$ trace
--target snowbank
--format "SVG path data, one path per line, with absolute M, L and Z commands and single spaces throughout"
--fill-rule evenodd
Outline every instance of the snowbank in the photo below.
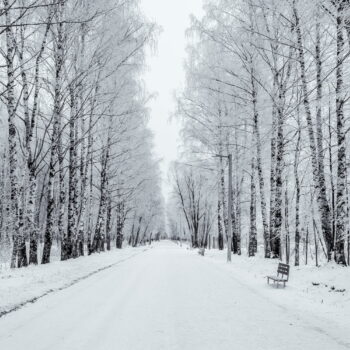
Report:
M 10 270 L 11 269 L 4 269 L 0 270 L 0 317 L 30 302 L 34 302 L 38 299 L 46 295 L 58 290 L 64 289 L 93 274 L 122 262 L 134 256 L 143 252 L 150 248 L 146 247 L 133 248 L 127 247 L 121 250 L 116 249 L 111 251 L 61 262 L 62 261 L 55 261 L 46 265 L 30 266 L 26 268 Z

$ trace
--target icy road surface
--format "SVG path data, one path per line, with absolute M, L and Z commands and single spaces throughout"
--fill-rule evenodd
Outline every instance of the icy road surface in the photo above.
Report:
M 162 242 L 151 249 L 107 270 L 103 271 L 64 290 L 51 294 L 0 319 L 0 350 L 7 350 L 156 350 L 161 349 L 198 350 L 206 349 L 215 350 L 271 350 L 326 349 L 333 350 L 350 348 L 349 344 L 326 333 L 327 330 L 316 327 L 273 303 L 259 293 L 259 289 L 254 289 L 245 285 L 243 281 L 204 258 L 191 251 L 181 248 L 170 242 Z

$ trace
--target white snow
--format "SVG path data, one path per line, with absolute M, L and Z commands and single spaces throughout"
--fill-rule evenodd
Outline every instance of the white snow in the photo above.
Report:
M 299 272 L 292 268 L 290 281 L 286 289 L 277 289 L 267 286 L 263 274 L 274 272 L 277 262 L 235 256 L 230 266 L 225 261 L 225 252 L 207 251 L 204 258 L 195 251 L 180 247 L 170 242 L 162 242 L 147 250 L 138 249 L 132 258 L 133 250 L 105 254 L 111 257 L 126 254 L 129 258 L 114 266 L 93 275 L 63 290 L 52 293 L 34 303 L 0 318 L 0 349 L 13 350 L 21 349 L 46 350 L 139 350 L 177 349 L 240 350 L 279 349 L 283 350 L 314 349 L 350 349 L 349 320 L 347 311 L 336 313 L 337 309 L 348 307 L 348 293 L 324 292 L 320 285 L 315 293 L 312 285 L 306 293 L 307 279 L 312 275 L 312 281 L 324 282 L 333 267 L 319 269 L 319 275 L 302 267 Z M 323 302 L 325 309 L 319 310 L 317 301 L 311 299 L 322 296 L 332 296 Z M 101 255 L 84 259 L 88 265 L 90 260 L 107 259 Z M 73 260 L 66 265 L 77 263 Z M 336 314 L 340 320 L 333 319 Z M 326 309 L 331 313 L 328 318 Z
M 341 340 L 350 348 L 350 269 L 331 263 L 318 267 L 311 265 L 291 266 L 289 281 L 286 288 L 276 288 L 266 284 L 266 275 L 275 275 L 279 260 L 265 259 L 261 256 L 250 258 L 245 255 L 240 256 L 232 255 L 232 264 L 226 264 L 226 251 L 207 250 L 204 257 L 227 272 L 230 276 L 240 280 L 246 286 L 265 298 L 270 302 L 279 306 L 282 310 L 299 318 L 333 338 Z
M 113 250 L 109 252 L 102 253 L 62 262 L 58 260 L 46 265 L 31 266 L 21 269 L 6 269 L 0 270 L 0 316 L 34 299 L 55 291 L 69 286 L 73 283 L 75 283 L 91 274 L 132 257 L 136 254 L 143 252 L 147 248 L 142 247 L 138 248 L 127 248 L 120 250 Z

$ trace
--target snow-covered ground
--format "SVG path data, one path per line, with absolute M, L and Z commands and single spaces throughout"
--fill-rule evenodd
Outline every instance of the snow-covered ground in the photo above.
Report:
M 62 262 L 58 260 L 46 265 L 31 266 L 21 269 L 15 269 L 3 268 L 0 272 L 0 317 L 20 307 L 24 304 L 35 301 L 36 299 L 61 289 L 66 288 L 75 283 L 91 275 L 128 259 L 139 253 L 143 252 L 148 247 L 130 248 L 128 247 L 121 250 L 112 250 L 112 251 Z
M 314 271 L 302 268 L 298 271 L 292 269 L 290 282 L 285 290 L 268 287 L 263 275 L 274 272 L 277 262 L 235 256 L 230 266 L 225 261 L 225 252 L 209 251 L 204 258 L 195 251 L 180 247 L 171 242 L 162 242 L 145 251 L 141 248 L 109 253 L 110 258 L 125 255 L 122 262 L 82 280 L 68 288 L 51 293 L 38 301 L 0 318 L 0 349 L 13 350 L 22 349 L 49 350 L 139 350 L 177 349 L 206 350 L 247 350 L 350 349 L 350 340 L 348 310 L 348 290 L 343 293 L 332 291 L 321 285 L 313 286 L 311 281 L 322 283 L 330 279 L 332 266 Z M 336 288 L 341 288 L 338 277 L 334 277 L 333 282 Z M 85 258 L 87 264 L 89 259 L 109 259 L 101 256 Z M 323 295 L 325 300 L 323 304 L 315 298 Z M 349 280 L 343 269 L 339 271 Z M 338 275 L 338 267 L 332 272 Z M 74 261 L 63 264 L 78 264 Z
M 276 275 L 278 260 L 265 259 L 261 256 L 250 258 L 245 255 L 240 256 L 232 255 L 232 264 L 226 263 L 226 251 L 208 250 L 205 253 L 205 258 L 228 273 L 230 277 L 240 280 L 244 285 L 278 306 L 288 315 L 293 315 L 332 337 L 343 341 L 350 349 L 350 269 L 333 263 L 326 264 L 320 267 L 309 265 L 291 266 L 289 281 L 286 288 L 276 288 L 266 284 L 266 275 Z

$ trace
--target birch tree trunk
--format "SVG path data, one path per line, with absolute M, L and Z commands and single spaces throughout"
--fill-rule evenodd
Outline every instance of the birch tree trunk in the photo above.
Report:
M 81 138 L 80 161 L 80 198 L 79 196 L 80 203 L 78 212 L 76 225 L 77 235 L 77 255 L 80 256 L 84 255 L 84 224 L 86 209 L 87 193 L 88 169 L 87 165 L 88 163 L 86 155 L 85 132 L 85 119 L 83 114 L 80 119 L 81 123 Z
M 139 216 L 138 221 L 138 227 L 136 233 L 136 235 L 132 245 L 134 246 L 132 247 L 136 247 L 138 244 L 140 231 L 141 229 L 141 225 L 143 218 L 142 216 Z
M 110 152 L 111 140 L 110 129 L 105 149 L 103 151 L 102 161 L 101 163 L 102 167 L 101 171 L 100 190 L 100 201 L 98 215 L 96 223 L 95 231 L 92 248 L 93 252 L 99 252 L 104 250 L 105 230 L 107 205 L 108 187 L 107 189 L 108 183 L 108 176 L 107 172 L 109 163 Z
M 92 216 L 93 196 L 93 164 L 92 153 L 91 151 L 89 162 L 90 167 L 89 188 L 89 200 L 88 221 L 88 226 L 87 241 L 87 245 L 88 255 L 89 255 L 93 252 L 92 241 L 92 229 L 93 221 Z
M 222 250 L 224 245 L 223 240 L 224 240 L 223 235 L 222 219 L 221 212 L 222 214 L 221 203 L 222 203 L 221 196 L 221 182 L 220 182 L 218 190 L 218 195 L 217 214 L 218 232 L 218 246 L 219 250 Z
M 23 149 L 25 163 L 27 167 L 24 171 L 24 176 L 23 174 L 24 181 L 22 186 L 29 190 L 28 202 L 26 207 L 26 197 L 23 195 L 22 205 L 20 206 L 20 210 L 22 219 L 19 221 L 19 225 L 23 230 L 28 229 L 30 233 L 30 248 L 29 263 L 37 264 L 37 236 L 35 226 L 35 208 L 36 186 L 36 179 L 34 165 L 32 161 L 31 149 L 32 129 L 33 122 L 30 118 L 29 105 L 29 89 L 26 70 L 24 64 L 24 51 L 25 31 L 24 26 L 21 26 L 20 31 L 20 39 L 21 37 L 20 45 L 16 45 L 16 51 L 18 55 L 22 81 L 24 118 L 25 128 L 25 141 Z M 26 254 L 25 249 L 26 249 L 25 244 L 22 243 L 23 254 Z M 25 214 L 25 220 L 22 218 Z
M 290 256 L 290 240 L 289 221 L 289 205 L 288 186 L 288 179 L 286 179 L 285 190 L 284 210 L 284 214 L 285 234 L 285 246 L 286 260 L 286 264 L 289 264 Z
M 70 255 L 68 251 L 69 243 L 68 245 L 67 233 L 65 225 L 66 194 L 65 174 L 64 163 L 64 152 L 62 143 L 61 126 L 60 120 L 58 127 L 59 131 L 57 143 L 57 149 L 59 184 L 59 192 L 58 215 L 58 235 L 61 242 L 61 260 L 67 260 Z
M 319 171 L 320 182 L 324 184 L 326 183 L 325 177 L 324 162 L 323 138 L 322 121 L 322 94 L 323 90 L 322 75 L 322 68 L 321 47 L 321 43 L 320 24 L 317 20 L 316 29 L 316 47 L 315 49 L 316 53 L 315 57 L 316 63 L 316 82 L 317 86 L 316 107 L 316 119 L 317 141 L 317 155 Z
M 225 172 L 223 164 L 222 154 L 220 154 L 220 181 L 222 209 L 224 226 L 226 237 L 227 235 L 227 224 L 228 224 L 226 199 L 225 180 Z M 220 242 L 218 242 L 219 244 L 219 248 L 220 250 L 224 249 L 224 240 L 222 240 L 222 246 L 220 246 Z
M 251 163 L 251 184 L 250 189 L 251 193 L 250 204 L 250 224 L 249 235 L 248 252 L 248 256 L 250 257 L 254 256 L 257 251 L 257 237 L 256 214 L 256 197 L 255 174 L 255 160 L 253 156 Z
M 263 173 L 262 165 L 261 144 L 260 132 L 259 123 L 259 115 L 257 105 L 257 92 L 255 80 L 254 75 L 254 71 L 252 68 L 251 73 L 252 99 L 253 105 L 253 127 L 256 144 L 257 153 L 257 157 L 256 161 L 259 183 L 261 212 L 263 225 L 264 249 L 265 258 L 270 258 L 271 254 L 270 237 L 268 223 L 267 212 L 267 208 L 265 194 L 265 183 Z M 274 159 L 275 158 L 274 153 L 275 151 L 274 140 L 271 140 L 271 158 Z M 274 183 L 274 172 L 272 172 L 273 166 L 271 164 L 271 184 Z
M 322 231 L 326 243 L 328 260 L 331 260 L 334 247 L 332 235 L 330 209 L 328 202 L 326 192 L 326 185 L 319 173 L 319 163 L 317 157 L 317 151 L 313 127 L 311 110 L 309 98 L 308 84 L 306 74 L 305 58 L 299 14 L 298 13 L 295 0 L 293 2 L 293 9 L 295 21 L 295 26 L 297 38 L 297 48 L 299 55 L 299 60 L 301 81 L 303 96 L 303 101 L 306 117 L 309 140 L 314 186 L 317 192 L 317 200 L 319 209 L 321 216 Z
M 329 137 L 328 141 L 329 145 L 328 144 L 329 164 L 330 181 L 331 191 L 331 215 L 332 223 L 331 227 L 332 231 L 332 235 L 331 235 L 334 239 L 336 230 L 335 226 L 336 222 L 335 212 L 336 192 L 334 180 L 333 162 L 332 143 L 332 134 L 331 113 L 331 101 L 329 101 L 328 122 L 329 123 L 328 128 L 328 133 Z
M 275 185 L 275 196 L 273 206 L 273 226 L 271 241 L 271 248 L 272 258 L 280 258 L 281 252 L 281 240 L 282 218 L 282 207 L 283 177 L 282 179 L 283 173 L 284 163 L 283 159 L 284 153 L 284 133 L 283 129 L 284 125 L 284 117 L 281 110 L 281 107 L 278 107 L 277 116 L 277 135 L 276 146 L 277 150 L 276 155 Z
M 276 143 L 276 134 L 277 124 L 276 107 L 274 103 L 272 113 L 272 133 L 270 143 L 271 154 L 270 177 L 270 217 L 269 234 L 269 238 L 270 258 L 271 256 L 272 243 L 272 239 L 274 232 L 274 226 L 275 208 L 276 186 L 276 154 L 277 150 Z
M 299 110 L 297 111 L 298 129 L 298 134 L 295 153 L 294 168 L 294 173 L 296 190 L 295 205 L 295 266 L 299 266 L 300 262 L 300 204 L 301 190 L 301 186 L 299 176 L 298 167 L 300 154 L 301 132 L 300 119 L 299 114 Z
M 124 208 L 122 201 L 121 201 L 119 193 L 118 192 L 117 215 L 117 225 L 116 244 L 116 248 L 120 249 L 122 248 L 123 236 L 123 206 Z
M 101 72 L 99 69 L 97 77 L 94 94 L 91 103 L 91 109 L 89 119 L 88 142 L 88 150 L 86 168 L 86 178 L 88 175 L 88 168 L 90 167 L 89 183 L 88 204 L 88 221 L 87 246 L 88 254 L 92 254 L 92 230 L 93 220 L 92 216 L 93 196 L 93 148 L 92 150 L 93 144 L 93 117 L 95 110 L 96 100 L 99 88 L 99 80 Z M 84 229 L 83 224 L 84 216 L 82 212 L 81 216 L 80 233 L 82 235 L 81 231 Z
M 82 195 L 81 204 L 81 208 L 77 225 L 79 227 L 78 236 L 78 252 L 79 256 L 84 255 L 84 237 L 85 221 L 85 217 L 87 206 L 88 197 L 89 167 L 90 161 L 92 161 L 92 146 L 93 142 L 92 135 L 92 127 L 93 129 L 92 120 L 92 113 L 90 113 L 88 129 L 88 137 L 87 154 L 85 147 L 85 142 L 82 143 L 81 156 L 81 172 L 80 172 L 82 180 L 81 181 L 81 197 Z M 82 136 L 85 132 L 84 124 L 82 124 Z M 88 246 L 89 244 L 89 238 L 88 241 Z M 86 153 L 86 158 L 84 157 Z
M 55 207 L 54 188 L 54 184 L 56 169 L 56 165 L 58 162 L 59 154 L 63 154 L 59 150 L 59 146 L 61 135 L 61 100 L 62 78 L 62 71 L 64 56 L 64 44 L 63 21 L 63 15 L 65 0 L 59 0 L 57 7 L 57 40 L 56 49 L 54 54 L 55 58 L 55 77 L 54 94 L 53 117 L 53 128 L 51 138 L 50 155 L 49 172 L 49 176 L 47 190 L 47 220 L 44 238 L 44 244 L 42 258 L 42 264 L 50 263 L 50 258 L 54 225 L 54 211 Z M 61 178 L 63 175 L 63 171 L 60 171 L 60 185 L 64 184 Z M 60 199 L 61 201 L 62 188 L 60 190 Z M 59 225 L 59 230 L 61 229 L 62 221 Z M 61 211 L 59 215 L 61 216 Z
M 346 224 L 347 220 L 346 197 L 346 150 L 345 127 L 345 121 L 344 108 L 345 98 L 344 94 L 343 71 L 344 41 L 343 31 L 344 29 L 344 8 L 341 2 L 339 3 L 337 9 L 337 16 L 336 20 L 337 24 L 337 57 L 336 80 L 336 105 L 337 127 L 338 158 L 337 177 L 337 190 L 336 209 L 337 216 L 335 250 L 335 261 L 339 264 L 346 265 L 345 250 Z
M 241 225 L 242 221 L 242 190 L 243 180 L 244 182 L 243 175 L 241 179 L 237 178 L 236 189 L 236 206 L 235 215 L 232 215 L 232 220 L 234 220 L 233 226 L 234 230 L 234 236 L 235 240 L 234 253 L 240 255 L 241 255 L 241 233 L 242 229 Z
M 108 193 L 107 205 L 106 214 L 106 247 L 109 252 L 111 249 L 111 241 L 112 223 L 112 200 L 111 195 L 112 194 Z
M 17 267 L 27 266 L 27 260 L 23 230 L 20 230 L 19 213 L 19 203 L 18 203 L 20 191 L 19 187 L 18 174 L 17 130 L 15 121 L 16 117 L 15 86 L 15 70 L 14 66 L 15 40 L 12 30 L 10 13 L 12 5 L 9 4 L 8 0 L 3 0 L 6 25 L 6 47 L 7 87 L 7 102 L 8 124 L 9 159 L 9 164 L 10 168 L 9 172 L 10 184 L 10 200 L 9 209 L 10 219 L 13 235 L 13 248 L 11 260 L 11 268 L 15 268 L 17 259 Z
M 77 101 L 75 93 L 76 85 L 71 83 L 70 90 L 70 94 L 71 98 L 70 105 L 71 110 L 70 114 L 69 127 L 69 173 L 68 196 L 68 221 L 67 234 L 62 245 L 62 261 L 73 257 L 77 257 L 77 229 L 76 225 L 77 221 L 76 209 L 78 200 L 77 195 L 77 172 L 78 168 L 77 157 L 76 133 L 77 111 Z

